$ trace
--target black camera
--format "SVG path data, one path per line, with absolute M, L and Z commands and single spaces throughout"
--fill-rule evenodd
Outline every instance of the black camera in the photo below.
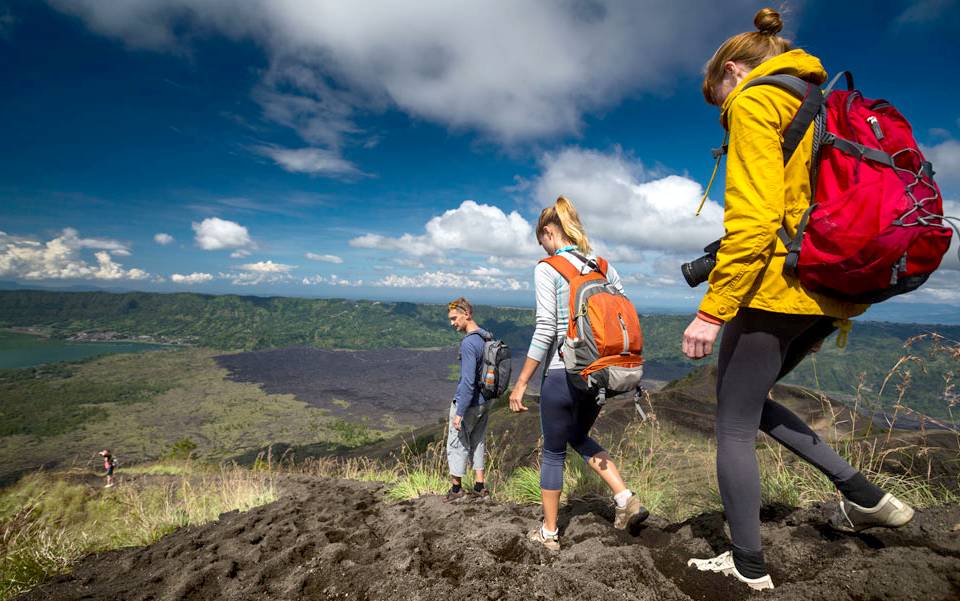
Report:
M 717 261 L 717 252 L 720 250 L 721 240 L 716 240 L 703 249 L 706 254 L 692 261 L 681 265 L 681 270 L 683 275 L 690 287 L 696 287 L 701 283 L 707 280 Z

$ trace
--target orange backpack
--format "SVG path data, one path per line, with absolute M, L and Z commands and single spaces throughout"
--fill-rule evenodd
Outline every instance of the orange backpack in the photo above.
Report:
M 577 388 L 597 393 L 597 404 L 603 405 L 607 397 L 638 390 L 643 374 L 643 338 L 638 315 L 632 303 L 607 278 L 608 263 L 603 258 L 589 259 L 577 253 L 570 253 L 584 262 L 587 272 L 583 273 L 562 256 L 554 255 L 541 261 L 549 264 L 568 282 L 570 290 L 569 322 L 566 335 L 560 347 L 560 352 L 569 379 Z

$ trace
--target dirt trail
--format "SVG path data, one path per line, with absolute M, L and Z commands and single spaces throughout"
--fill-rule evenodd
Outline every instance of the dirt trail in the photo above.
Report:
M 575 499 L 561 511 L 564 550 L 554 555 L 525 540 L 525 532 L 538 523 L 539 509 L 472 499 L 448 505 L 435 496 L 399 503 L 386 502 L 382 484 L 293 477 L 283 480 L 284 496 L 276 502 L 247 512 L 224 514 L 218 522 L 177 531 L 151 546 L 110 552 L 83 560 L 74 571 L 23 595 L 18 600 L 326 600 L 331 599 L 448 601 L 452 599 L 526 601 L 531 599 L 630 600 L 751 599 L 747 589 L 727 578 L 693 571 L 685 566 L 686 558 L 709 556 L 727 548 L 721 514 L 705 514 L 676 525 L 653 519 L 633 533 L 616 531 L 611 527 L 612 509 L 604 498 Z M 765 508 L 763 532 L 771 573 L 779 588 L 761 595 L 764 599 L 809 601 L 896 599 L 932 601 L 960 599 L 960 534 L 951 530 L 960 520 L 960 507 L 952 506 L 919 512 L 913 523 L 903 529 L 850 536 L 831 533 L 823 525 L 829 506 L 805 510 Z

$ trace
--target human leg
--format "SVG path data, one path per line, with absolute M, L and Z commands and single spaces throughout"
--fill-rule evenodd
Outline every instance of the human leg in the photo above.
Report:
M 550 531 L 556 531 L 560 496 L 562 490 L 564 466 L 571 425 L 573 421 L 573 399 L 570 394 L 564 369 L 549 370 L 541 389 L 540 417 L 543 442 L 540 484 L 544 515 L 544 527 Z

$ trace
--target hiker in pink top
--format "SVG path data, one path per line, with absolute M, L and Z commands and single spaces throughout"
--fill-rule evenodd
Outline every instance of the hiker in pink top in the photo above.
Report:
M 106 477 L 107 481 L 105 488 L 114 487 L 114 478 L 113 474 L 116 463 L 111 453 L 108 449 L 104 449 L 97 454 L 104 458 L 104 468 L 106 471 Z

